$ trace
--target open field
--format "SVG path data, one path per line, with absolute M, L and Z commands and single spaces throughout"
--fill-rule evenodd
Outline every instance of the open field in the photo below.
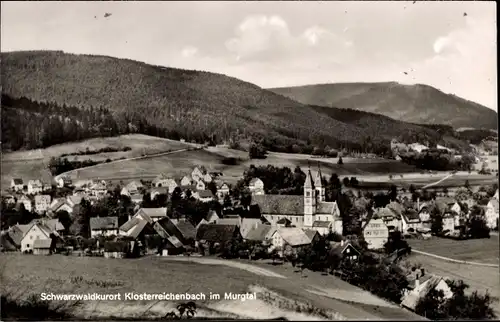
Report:
M 499 264 L 500 260 L 499 239 L 498 235 L 493 235 L 488 239 L 456 240 L 436 237 L 426 240 L 409 239 L 407 240 L 411 247 L 417 250 L 426 252 L 441 256 L 448 257 L 453 259 L 474 262 L 484 263 Z
M 224 294 L 224 292 L 244 293 L 253 285 L 260 285 L 292 300 L 308 302 L 316 307 L 335 312 L 348 319 L 388 319 L 402 317 L 414 320 L 416 316 L 399 308 L 380 307 L 342 301 L 304 291 L 306 285 L 317 282 L 303 278 L 292 272 L 284 276 L 293 278 L 293 284 L 290 279 L 266 276 L 264 267 L 247 270 L 226 265 L 200 264 L 190 260 L 179 262 L 157 257 L 146 257 L 138 259 L 111 259 L 54 255 L 50 256 L 33 256 L 17 254 L 1 254 L 0 258 L 3 286 L 8 288 L 17 290 L 25 296 L 45 292 L 78 294 L 90 292 L 109 293 L 140 292 L 155 293 L 169 292 L 176 293 L 215 293 Z M 150 306 L 154 305 L 154 301 L 147 301 L 124 303 L 115 301 L 110 303 L 84 303 L 87 311 L 91 305 L 97 310 L 110 307 L 128 309 L 136 305 L 136 316 L 141 314 Z M 219 306 L 230 305 L 234 308 L 240 306 L 255 306 L 259 303 L 239 302 L 231 304 L 227 302 L 218 304 Z M 255 315 L 259 316 L 261 312 L 269 308 L 255 307 Z M 355 286 L 349 286 L 344 292 L 355 290 Z M 158 305 L 171 305 L 168 300 Z M 203 305 L 209 305 L 211 301 L 201 301 Z M 274 269 L 269 265 L 269 271 Z M 336 279 L 330 276 L 325 278 Z
M 181 152 L 167 155 L 138 160 L 133 160 L 120 162 L 119 166 L 112 164 L 104 164 L 88 169 L 82 169 L 77 172 L 80 179 L 99 178 L 114 180 L 140 178 L 153 178 L 160 173 L 176 176 L 180 176 L 190 173 L 195 165 L 203 165 L 210 171 L 223 171 L 223 180 L 233 184 L 240 178 L 245 170 L 251 165 L 260 166 L 264 165 L 286 166 L 292 169 L 299 165 L 305 171 L 310 163 L 313 175 L 317 168 L 316 163 L 320 162 L 322 172 L 328 176 L 334 172 L 342 176 L 356 176 L 360 174 L 375 174 L 386 173 L 394 169 L 411 172 L 414 168 L 396 161 L 378 159 L 374 160 L 346 158 L 344 166 L 336 164 L 337 159 L 317 158 L 312 158 L 308 155 L 301 155 L 269 152 L 267 159 L 257 159 L 249 160 L 247 152 L 223 148 L 210 147 L 203 150 Z M 222 160 L 228 157 L 238 158 L 240 162 L 236 165 L 223 165 Z
M 468 293 L 476 290 L 481 293 L 488 291 L 490 295 L 496 298 L 496 300 L 493 307 L 497 316 L 500 316 L 500 303 L 498 299 L 500 295 L 499 269 L 494 267 L 475 266 L 444 261 L 436 258 L 414 253 L 409 257 L 410 261 L 420 263 L 424 269 L 432 274 L 438 275 L 452 279 L 462 280 L 470 286 Z M 496 249 L 498 252 L 498 245 L 496 245 Z
M 42 177 L 46 181 L 50 180 L 50 172 L 48 179 L 46 170 L 49 162 L 52 157 L 58 157 L 64 154 L 74 153 L 88 149 L 92 151 L 108 147 L 120 149 L 130 147 L 131 151 L 102 153 L 93 155 L 67 156 L 68 160 L 85 160 L 90 159 L 96 161 L 104 161 L 107 159 L 116 160 L 122 158 L 130 158 L 139 157 L 145 154 L 154 154 L 197 146 L 194 144 L 137 134 L 114 137 L 89 139 L 84 141 L 57 145 L 44 149 L 25 151 L 19 151 L 2 154 L 2 168 L 1 185 L 3 190 L 10 184 L 10 180 L 14 177 L 19 177 L 28 180 Z

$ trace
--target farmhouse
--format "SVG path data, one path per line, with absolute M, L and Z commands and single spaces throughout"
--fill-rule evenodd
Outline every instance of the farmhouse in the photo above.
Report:
M 36 195 L 35 198 L 35 211 L 40 214 L 45 212 L 49 209 L 51 202 L 51 196 L 49 195 Z
M 384 223 L 388 228 L 390 232 L 396 230 L 402 231 L 402 225 L 400 217 L 398 217 L 396 213 L 388 206 L 387 206 L 383 208 L 378 208 L 375 213 L 375 214 L 378 218 L 382 219 Z
M 280 219 L 285 218 L 289 220 L 294 227 L 307 228 L 323 232 L 330 230 L 342 234 L 342 221 L 337 202 L 325 202 L 325 190 L 322 186 L 321 179 L 321 171 L 319 171 L 313 185 L 312 176 L 310 170 L 308 172 L 304 186 L 304 196 L 284 195 L 257 195 L 252 198 L 252 203 L 260 208 L 260 214 L 267 219 L 270 223 L 275 225 Z M 331 222 L 327 225 L 321 222 Z
M 379 218 L 373 217 L 367 221 L 363 228 L 363 234 L 364 238 L 368 245 L 368 249 L 383 249 L 384 245 L 388 240 L 389 234 L 389 228 L 385 224 L 383 220 Z
M 196 236 L 196 228 L 189 222 L 183 219 L 179 220 L 175 219 L 171 219 L 167 217 L 159 220 L 155 223 L 155 228 L 157 224 L 160 225 L 167 235 L 167 237 L 163 236 L 162 237 L 166 238 L 171 236 L 175 236 L 183 245 L 190 245 L 194 243 Z
M 190 175 L 187 175 L 183 177 L 182 178 L 180 182 L 180 185 L 183 186 L 189 186 L 193 184 L 194 182 L 194 181 Z
M 72 215 L 73 211 L 73 207 L 67 199 L 61 198 L 57 198 L 59 199 L 54 199 L 51 204 L 49 210 L 52 213 L 56 213 L 60 211 L 65 211 Z
M 28 194 L 34 194 L 41 193 L 43 190 L 43 184 L 40 180 L 36 179 L 38 180 L 29 180 L 27 187 L 28 189 Z
M 454 215 L 450 212 L 446 212 L 443 217 L 442 221 L 443 225 L 443 231 L 450 231 L 450 232 L 455 230 L 455 222 Z
M 342 240 L 341 242 L 330 242 L 331 248 L 330 253 L 331 255 L 335 255 L 340 258 L 344 258 L 352 260 L 357 260 L 361 254 L 351 243 L 350 241 L 346 241 Z
M 204 174 L 204 171 L 198 167 L 195 167 L 192 172 L 191 175 L 192 180 L 197 181 L 195 182 L 202 181 L 204 176 L 204 175 L 206 172 Z
M 153 179 L 152 183 L 152 187 L 166 187 L 168 182 L 172 180 L 163 174 L 159 174 L 155 179 Z
M 151 224 L 163 218 L 167 217 L 167 208 L 163 207 L 159 208 L 141 208 L 136 212 L 137 213 L 133 216 L 145 220 Z
M 242 238 L 238 226 L 234 225 L 206 224 L 199 226 L 197 231 L 196 238 L 196 245 L 202 253 L 206 255 L 211 254 L 213 249 L 223 244 L 232 240 L 241 240 Z
M 409 277 L 410 283 L 410 291 L 407 291 L 403 297 L 401 304 L 404 307 L 414 312 L 419 300 L 425 297 L 430 291 L 434 289 L 439 291 L 443 291 L 444 297 L 446 299 L 452 298 L 453 294 L 451 289 L 443 277 L 430 275 L 425 275 L 424 270 L 416 270 L 416 272 L 410 275 L 414 275 L 416 277 Z
M 11 185 L 10 185 L 12 190 L 15 191 L 22 191 L 24 188 L 24 184 L 22 179 L 18 178 L 15 178 L 11 180 Z
M 252 195 L 261 195 L 265 194 L 264 188 L 264 184 L 262 180 L 258 178 L 254 178 L 250 180 L 249 187 L 248 187 Z
M 65 176 L 62 176 L 56 179 L 56 183 L 58 188 L 68 187 L 72 186 L 72 181 L 69 177 Z
M 230 190 L 228 185 L 226 183 L 222 182 L 218 181 L 220 182 L 216 182 L 217 192 L 217 196 L 219 200 L 222 200 L 225 196 L 229 194 Z
M 107 189 L 106 184 L 102 182 L 99 182 L 94 184 L 90 187 L 90 191 L 91 195 L 96 196 L 94 197 L 100 198 L 104 197 L 107 193 Z
M 315 231 L 310 236 L 304 229 L 298 228 L 278 228 L 270 237 L 271 245 L 270 250 L 276 249 L 282 257 L 285 253 L 286 254 L 296 253 L 300 248 L 311 244 L 320 235 Z
M 45 243 L 50 243 L 52 239 L 51 235 L 53 232 L 49 227 L 42 222 L 35 222 L 30 225 L 30 227 L 24 235 L 21 242 L 21 252 L 32 252 L 34 248 L 34 242 L 37 240 L 44 240 L 49 241 Z
M 276 228 L 268 224 L 258 224 L 253 227 L 243 236 L 245 240 L 264 242 L 271 238 L 272 234 L 276 231 Z
M 118 223 L 118 217 L 91 217 L 90 220 L 90 227 L 91 237 L 102 236 L 113 236 L 113 235 L 117 236 L 119 232 L 118 231 L 119 228 Z
M 421 227 L 421 221 L 419 215 L 415 210 L 411 209 L 407 209 L 402 215 L 402 221 L 403 233 L 406 233 L 412 230 L 415 231 L 419 228 Z
M 491 198 L 486 207 L 485 216 L 487 224 L 487 226 L 491 229 L 497 228 L 498 227 L 499 217 L 499 200 L 496 198 Z

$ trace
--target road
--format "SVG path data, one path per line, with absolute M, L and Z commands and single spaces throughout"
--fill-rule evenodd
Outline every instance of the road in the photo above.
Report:
M 203 149 L 203 147 L 200 147 L 196 148 L 189 148 L 181 149 L 173 151 L 164 152 L 153 154 L 136 157 L 129 158 L 111 161 L 112 162 L 107 162 L 82 168 L 80 168 L 68 171 L 60 174 L 55 177 L 55 180 L 57 180 L 61 177 L 65 176 L 69 176 L 74 173 L 80 170 L 93 168 L 101 166 L 106 165 L 114 164 L 122 162 L 129 161 L 144 159 L 162 156 L 193 150 Z M 115 178 L 118 179 L 122 179 L 120 178 Z
M 449 178 L 453 177 L 455 174 L 456 173 L 452 173 L 443 178 L 433 183 L 431 183 L 421 188 L 424 189 L 431 187 L 440 183 L 448 179 Z

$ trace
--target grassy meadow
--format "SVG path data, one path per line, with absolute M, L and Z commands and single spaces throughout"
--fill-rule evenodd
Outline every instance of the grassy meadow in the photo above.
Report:
M 426 252 L 453 259 L 474 262 L 484 263 L 499 264 L 500 260 L 499 239 L 498 235 L 493 235 L 488 239 L 455 240 L 444 238 L 434 237 L 428 240 L 407 239 L 411 247 L 420 251 Z

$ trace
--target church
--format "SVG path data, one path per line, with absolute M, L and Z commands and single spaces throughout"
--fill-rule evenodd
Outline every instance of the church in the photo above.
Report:
M 326 234 L 332 231 L 341 234 L 343 229 L 342 220 L 337 202 L 325 202 L 325 189 L 322 184 L 322 175 L 319 166 L 318 171 L 314 180 L 309 168 L 304 185 L 304 196 L 288 195 L 256 195 L 252 197 L 252 204 L 258 206 L 261 214 L 264 217 L 273 225 L 279 225 L 286 224 L 300 228 L 312 229 L 317 231 L 321 234 Z

